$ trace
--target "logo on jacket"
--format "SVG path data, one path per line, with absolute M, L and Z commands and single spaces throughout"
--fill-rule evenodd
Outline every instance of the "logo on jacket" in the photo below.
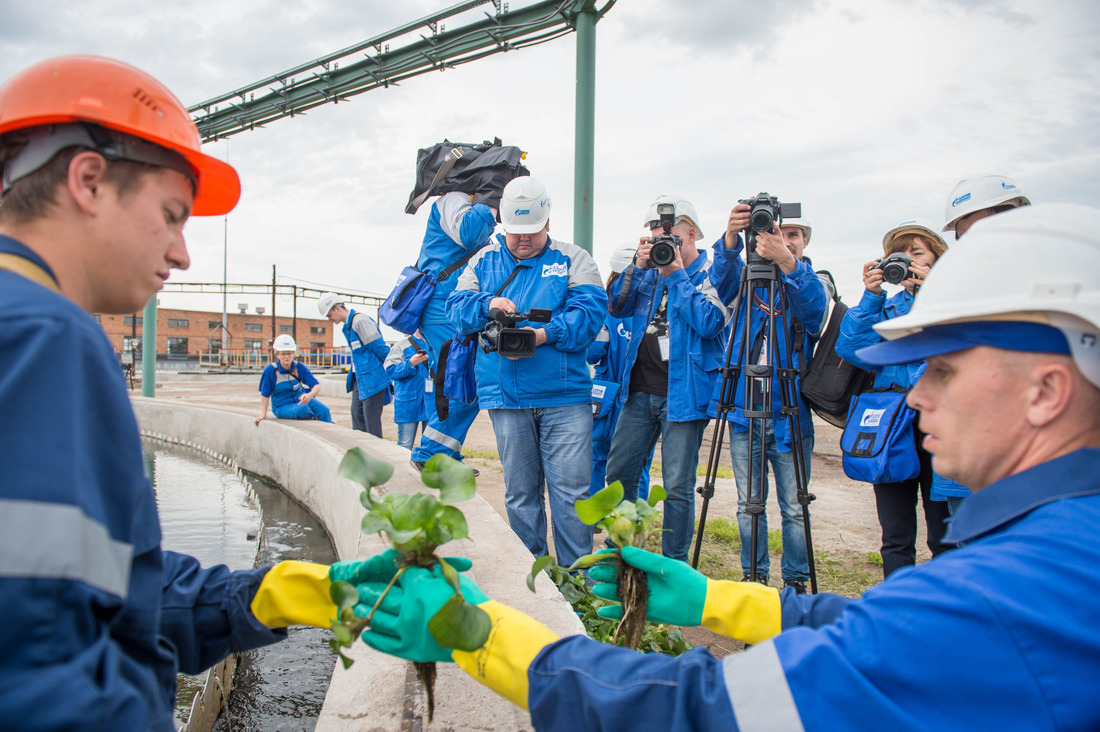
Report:
M 563 262 L 562 263 L 552 264 L 543 264 L 542 277 L 559 276 L 567 276 L 568 272 L 568 268 L 567 263 Z
M 631 332 L 626 330 L 623 323 L 621 321 L 617 327 L 617 334 L 625 339 L 630 340 L 631 338 Z

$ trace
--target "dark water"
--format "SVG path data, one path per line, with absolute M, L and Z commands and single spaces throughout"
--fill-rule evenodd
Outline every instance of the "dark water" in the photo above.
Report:
M 145 441 L 146 458 L 155 483 L 165 548 L 196 555 L 204 565 L 223 563 L 235 569 L 262 566 L 285 560 L 304 560 L 327 564 L 336 560 L 334 549 L 320 522 L 273 483 L 246 473 L 243 480 L 226 466 L 197 451 L 156 441 Z M 327 645 L 331 633 L 322 629 L 292 627 L 285 642 L 240 654 L 229 706 L 219 719 L 214 730 L 294 731 L 314 729 L 334 665 L 334 657 Z M 202 680 L 180 675 L 181 703 L 176 715 L 186 716 L 194 686 Z M 263 512 L 262 530 L 259 513 L 249 496 L 249 487 Z

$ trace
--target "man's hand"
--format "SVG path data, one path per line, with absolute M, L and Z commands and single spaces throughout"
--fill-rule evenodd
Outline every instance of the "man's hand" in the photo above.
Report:
M 427 353 L 417 353 L 411 357 L 409 361 L 410 365 L 416 366 L 429 360 L 429 356 Z
M 730 250 L 735 249 L 737 245 L 737 240 L 739 233 L 745 229 L 749 224 L 751 207 L 747 204 L 738 203 L 732 210 L 728 220 L 726 232 L 724 238 L 724 248 Z
M 639 243 L 634 262 L 635 267 L 642 270 L 649 268 L 649 259 L 650 251 L 652 247 L 653 239 L 648 237 L 640 237 Z
M 488 308 L 490 311 L 495 308 L 499 308 L 506 313 L 515 313 L 517 308 L 514 303 L 510 299 L 502 297 L 495 297 L 490 300 Z
M 675 271 L 684 269 L 682 254 L 680 245 L 675 247 L 673 247 L 675 255 L 673 260 L 669 264 L 657 267 L 658 273 L 662 276 L 667 277 Z
M 865 289 L 873 294 L 878 295 L 882 294 L 882 287 L 883 281 L 882 270 L 877 268 L 878 260 L 873 260 L 863 265 L 863 273 L 862 277 Z
M 784 241 L 781 233 L 775 232 L 762 232 L 756 235 L 756 252 L 760 256 L 775 262 L 783 273 L 790 274 L 796 269 L 798 261 L 794 254 L 788 248 Z

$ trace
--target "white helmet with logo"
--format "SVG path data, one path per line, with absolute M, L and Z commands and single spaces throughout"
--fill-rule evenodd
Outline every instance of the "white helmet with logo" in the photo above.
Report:
M 297 347 L 295 341 L 289 334 L 281 334 L 274 339 L 272 349 L 277 352 L 297 352 Z
M 327 317 L 332 308 L 338 305 L 344 305 L 343 300 L 335 293 L 329 292 L 323 294 L 319 299 L 317 304 L 319 312 L 323 317 Z
M 1046 323 L 1062 331 L 1081 372 L 1100 387 L 1100 210 L 1069 204 L 1040 204 L 983 219 L 939 260 L 928 276 L 909 314 L 875 324 L 875 330 L 891 341 L 935 326 L 961 322 L 998 320 Z
M 801 229 L 804 235 L 805 240 L 808 245 L 811 237 L 812 229 L 810 224 L 806 219 L 800 218 L 788 218 L 780 220 L 780 228 L 793 227 Z
M 884 254 L 889 253 L 890 246 L 896 237 L 906 234 L 919 234 L 933 240 L 938 241 L 947 249 L 948 244 L 936 229 L 935 225 L 931 220 L 923 218 L 915 218 L 903 222 L 886 233 L 883 238 L 883 248 Z
M 521 176 L 511 180 L 504 188 L 500 206 L 500 218 L 504 232 L 512 234 L 533 234 L 543 230 L 549 218 L 551 209 L 551 201 L 544 184 L 531 176 Z
M 955 230 L 956 223 L 962 218 L 974 212 L 1003 205 L 1016 207 L 1030 205 L 1029 199 L 1025 197 L 1011 178 L 997 174 L 979 174 L 959 181 L 952 190 L 947 199 L 945 209 L 945 224 L 941 231 L 947 232 Z
M 659 215 L 657 209 L 658 205 L 670 203 L 674 205 L 677 222 L 681 219 L 685 219 L 696 231 L 696 240 L 703 239 L 703 234 L 699 225 L 699 217 L 693 204 L 682 196 L 665 194 L 660 196 L 649 206 L 643 225 L 648 228 L 653 228 L 653 222 L 659 221 Z

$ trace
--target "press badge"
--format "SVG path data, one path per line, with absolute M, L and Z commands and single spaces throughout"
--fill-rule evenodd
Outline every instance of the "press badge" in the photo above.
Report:
M 669 337 L 666 333 L 665 335 L 658 336 L 658 343 L 661 360 L 667 362 L 669 359 L 670 348 L 669 341 Z
M 433 380 L 430 378 L 425 379 L 425 393 L 433 393 Z

